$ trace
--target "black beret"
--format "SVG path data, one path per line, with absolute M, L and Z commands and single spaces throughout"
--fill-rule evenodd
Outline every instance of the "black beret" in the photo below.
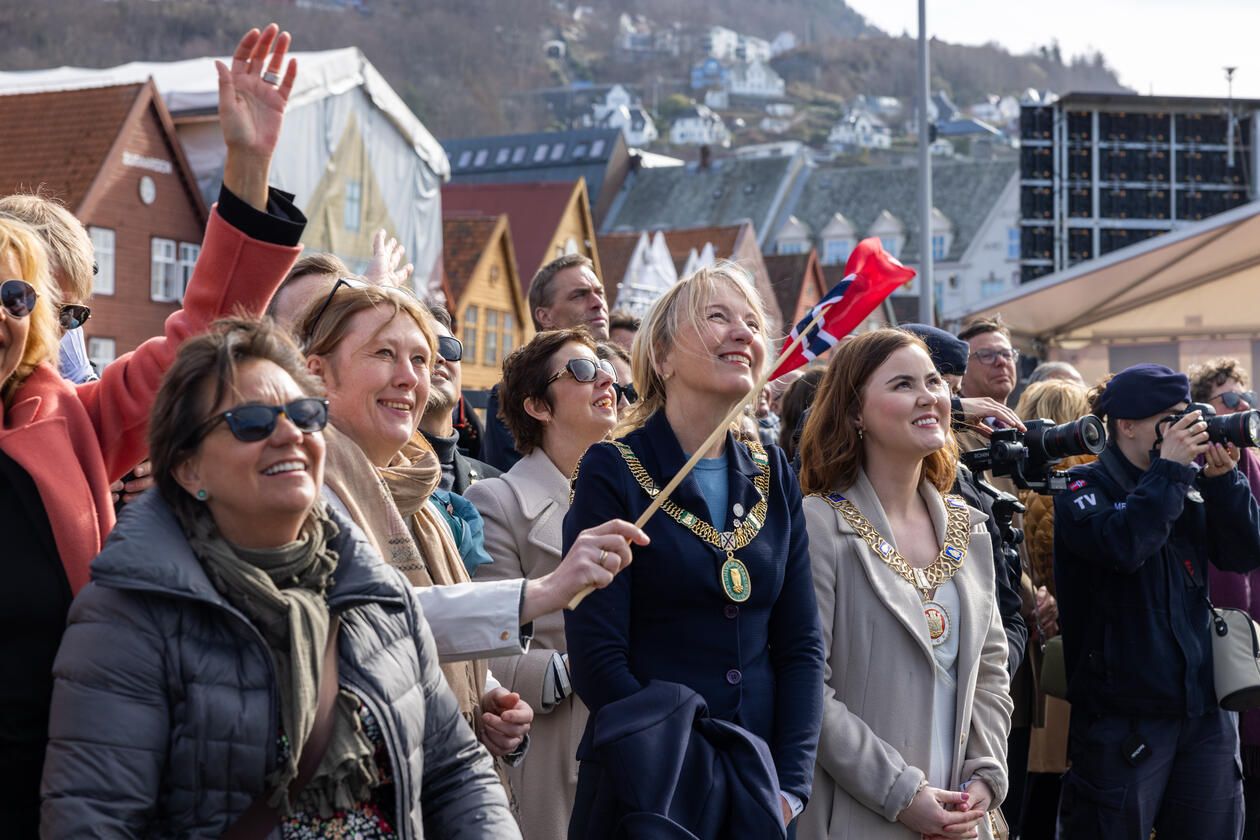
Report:
M 1161 365 L 1145 363 L 1129 367 L 1114 376 L 1107 384 L 1098 402 L 1098 411 L 1108 418 L 1140 419 L 1152 416 L 1180 402 L 1190 402 L 1190 397 L 1188 376 Z
M 912 323 L 901 325 L 900 328 L 921 338 L 927 346 L 932 360 L 938 371 L 943 374 L 961 375 L 965 374 L 969 353 L 968 343 L 941 329 L 925 324 Z

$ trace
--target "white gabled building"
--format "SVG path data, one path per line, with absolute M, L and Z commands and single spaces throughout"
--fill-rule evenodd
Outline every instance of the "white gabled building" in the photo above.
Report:
M 729 94 L 738 96 L 759 97 L 780 97 L 785 94 L 786 86 L 784 79 L 769 66 L 768 62 L 759 59 L 739 62 L 732 66 L 728 74 L 725 87 Z
M 729 147 L 731 142 L 731 135 L 722 119 L 708 107 L 702 104 L 694 104 L 675 119 L 670 128 L 669 142 L 674 145 L 703 145 Z
M 854 109 L 845 114 L 832 128 L 828 135 L 827 144 L 842 152 L 863 149 L 891 149 L 891 130 L 882 120 L 867 111 Z

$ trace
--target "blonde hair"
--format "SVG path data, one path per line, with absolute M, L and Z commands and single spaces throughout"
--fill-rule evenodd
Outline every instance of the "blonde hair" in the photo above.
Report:
M 1059 379 L 1042 381 L 1030 385 L 1019 398 L 1015 411 L 1021 420 L 1048 419 L 1057 425 L 1073 421 L 1090 413 L 1089 389 L 1073 381 Z
M 350 331 L 350 322 L 353 316 L 368 309 L 391 313 L 381 329 L 401 313 L 407 315 L 417 324 L 430 349 L 429 370 L 436 365 L 437 341 L 433 317 L 425 305 L 406 289 L 373 285 L 352 286 L 343 283 L 333 294 L 337 281 L 333 281 L 312 298 L 296 321 L 294 332 L 299 336 L 302 349 L 307 356 L 329 356 Z
M 801 462 L 800 483 L 803 494 L 823 493 L 852 486 L 863 466 L 864 450 L 857 422 L 862 404 L 862 391 L 872 375 L 896 350 L 916 345 L 930 356 L 927 346 L 919 337 L 905 330 L 882 328 L 858 336 L 836 348 L 820 385 L 800 441 L 799 450 Z M 947 492 L 954 484 L 958 460 L 957 444 L 951 431 L 947 433 L 945 446 L 925 456 L 922 463 L 923 476 L 941 492 Z
M 81 222 L 57 200 L 37 193 L 31 194 L 16 194 L 0 197 L 0 212 L 28 225 L 40 238 L 45 246 L 49 265 L 48 269 L 56 286 L 57 303 L 86 302 L 92 295 L 94 268 L 94 249 L 89 235 Z
M 24 223 L 12 218 L 0 218 L 0 254 L 13 253 L 21 270 L 21 278 L 31 285 L 40 297 L 31 313 L 25 317 L 29 320 L 28 331 L 21 358 L 14 372 L 4 381 L 0 394 L 6 404 L 24 380 L 40 365 L 54 360 L 58 351 L 59 335 L 57 296 L 53 288 L 49 273 L 45 246 L 35 231 Z
M 633 379 L 639 398 L 612 432 L 612 437 L 618 437 L 643 426 L 651 416 L 666 407 L 665 382 L 659 371 L 660 364 L 676 344 L 679 335 L 685 329 L 699 330 L 704 321 L 704 310 L 720 286 L 724 285 L 737 291 L 755 312 L 761 329 L 765 329 L 767 323 L 763 304 L 748 272 L 733 262 L 719 259 L 714 265 L 700 269 L 674 285 L 652 305 L 635 337 L 631 350 Z M 752 371 L 755 381 L 759 379 L 769 361 L 768 355 L 761 368 Z

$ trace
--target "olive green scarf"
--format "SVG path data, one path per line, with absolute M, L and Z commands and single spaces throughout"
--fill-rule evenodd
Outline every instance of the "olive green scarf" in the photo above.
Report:
M 297 763 L 314 723 L 323 656 L 329 630 L 329 614 L 326 598 L 339 557 L 328 544 L 340 530 L 318 504 L 301 528 L 297 541 L 272 549 L 242 549 L 224 539 L 206 508 L 200 506 L 192 521 L 183 522 L 188 541 L 217 591 L 250 620 L 266 641 L 274 660 L 281 726 L 290 744 L 280 764 L 265 780 L 272 793 L 268 803 L 284 815 L 298 810 L 326 817 L 370 799 L 372 788 L 379 783 L 373 745 L 361 729 L 358 697 L 343 689 L 337 697 L 332 734 L 316 772 L 294 803 L 288 800 L 288 785 L 297 773 Z

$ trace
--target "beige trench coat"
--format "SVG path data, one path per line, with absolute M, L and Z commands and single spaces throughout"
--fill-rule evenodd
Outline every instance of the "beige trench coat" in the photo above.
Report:
M 930 763 L 935 665 L 918 592 L 881 559 L 824 498 L 807 497 L 804 501 L 814 579 L 828 661 L 825 673 L 823 719 L 811 801 L 800 819 L 799 839 L 916 840 L 920 836 L 894 820 L 911 800 Z M 953 737 L 957 747 L 950 777 L 953 789 L 976 776 L 989 783 L 998 805 L 1007 792 L 1006 743 L 1012 706 L 1008 689 L 1005 636 L 996 604 L 992 555 L 982 513 L 973 509 L 971 536 L 967 555 L 955 578 L 961 613 L 953 622 L 960 636 L 957 663 L 958 698 Z M 845 494 L 887 540 L 896 543 L 875 493 L 863 472 Z M 946 507 L 939 493 L 926 482 L 920 488 L 940 541 L 944 538 Z M 981 838 L 989 837 L 988 821 L 981 822 Z
M 533 641 L 527 654 L 490 659 L 490 670 L 505 687 L 520 694 L 535 710 L 530 749 L 521 765 L 506 769 L 518 801 L 524 840 L 554 840 L 565 837 L 576 790 L 577 768 L 576 751 L 587 721 L 588 710 L 574 694 L 552 707 L 542 703 L 543 680 L 555 652 L 566 653 L 563 613 L 559 612 L 535 620 Z M 503 477 L 480 480 L 469 487 L 464 496 L 476 506 L 484 520 L 485 548 L 495 562 L 478 568 L 475 580 L 536 579 L 555 570 L 561 561 L 562 524 L 569 507 L 569 482 L 540 448 L 521 459 Z

